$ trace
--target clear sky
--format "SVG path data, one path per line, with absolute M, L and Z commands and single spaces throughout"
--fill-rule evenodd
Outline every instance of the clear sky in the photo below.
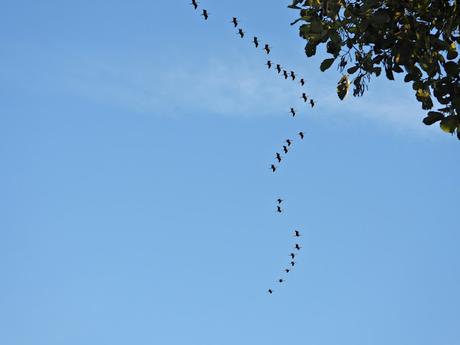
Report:
M 423 114 L 408 85 L 400 81 L 374 81 L 365 97 L 339 102 L 334 89 L 340 76 L 334 67 L 326 73 L 319 72 L 320 57 L 307 60 L 297 30 L 288 25 L 297 13 L 286 8 L 287 1 L 242 0 L 200 1 L 212 14 L 206 23 L 186 0 L 118 0 L 42 1 L 1 0 L 0 19 L 0 345 L 93 345 L 156 344 L 166 345 L 303 344 L 328 345 L 460 345 L 460 240 L 459 211 L 460 142 L 437 129 L 422 125 Z M 300 86 L 283 80 L 265 66 L 265 55 L 249 43 L 254 34 L 272 46 L 271 58 L 308 79 L 305 91 L 319 103 L 313 110 L 302 104 Z M 292 229 L 301 230 L 302 249 L 293 272 L 283 275 L 294 241 Z M 286 138 L 296 138 L 290 152 L 275 175 L 268 168 Z M 229 22 L 236 15 L 248 36 L 241 40 Z M 275 198 L 284 198 L 284 214 L 275 214 Z M 300 112 L 294 120 L 288 113 L 291 105 Z M 302 143 L 294 135 L 301 129 L 307 134 Z

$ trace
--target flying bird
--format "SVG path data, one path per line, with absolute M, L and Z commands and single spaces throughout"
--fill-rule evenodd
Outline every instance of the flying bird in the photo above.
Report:
M 293 268 L 295 266 L 295 262 L 293 261 L 290 262 L 290 263 Z
M 269 54 L 270 54 L 271 49 L 269 45 L 267 44 L 265 44 L 264 49 L 268 55 Z
M 291 258 L 294 259 L 295 258 L 295 254 L 294 253 L 290 253 Z
M 281 155 L 278 153 L 276 153 L 276 158 L 278 161 L 280 163 L 282 159 Z
M 294 118 L 296 116 L 296 112 L 294 108 L 290 108 L 290 112 Z
M 302 132 L 300 132 L 298 133 L 301 139 L 303 140 L 304 138 L 304 133 Z
M 279 64 L 276 65 L 276 69 L 279 75 L 280 72 L 281 74 L 281 65 Z
M 289 146 L 291 146 L 292 142 L 290 139 L 287 139 L 286 142 L 288 145 Z
M 280 206 L 277 206 L 277 211 L 278 213 L 282 213 L 282 210 Z
M 270 168 L 274 173 L 276 171 L 276 167 L 273 163 Z
M 300 237 L 301 236 L 299 231 L 295 230 L 294 235 L 296 237 Z
M 207 10 L 205 9 L 203 9 L 202 15 L 206 21 L 207 19 L 208 21 L 209 15 L 209 14 Z
M 295 81 L 296 76 L 293 70 L 292 72 L 291 70 L 290 75 L 293 81 L 294 79 Z
M 286 70 L 283 70 L 283 74 L 285 79 L 287 80 L 288 79 L 288 75 Z
M 278 204 L 281 204 L 283 201 L 283 199 L 279 198 L 277 200 Z
M 315 101 L 312 99 L 310 99 L 310 104 L 312 108 L 315 106 Z
M 300 250 L 302 247 L 301 248 L 299 244 L 296 244 L 295 247 L 295 249 Z
M 286 155 L 288 153 L 288 149 L 284 144 L 283 146 L 283 150 Z
M 268 69 L 271 69 L 272 65 L 272 63 L 269 59 L 266 64 L 268 67 Z
M 302 93 L 302 97 L 305 103 L 306 101 L 307 103 L 308 97 L 306 94 L 307 93 Z
M 244 38 L 244 32 L 241 28 L 238 30 L 238 34 L 239 34 L 241 38 Z
M 285 281 L 282 279 L 277 280 L 280 282 L 278 283 L 283 283 Z
M 237 18 L 235 17 L 233 17 L 231 22 L 234 26 L 235 28 L 237 27 L 239 23 Z
M 273 290 L 272 289 L 268 289 L 268 293 L 271 294 L 273 293 Z
M 259 44 L 258 38 L 256 37 L 254 37 L 253 40 L 253 42 L 256 48 L 258 48 Z
M 305 81 L 302 77 L 302 79 L 300 79 L 300 83 L 302 87 L 303 86 L 305 85 Z
M 192 5 L 196 11 L 197 7 L 198 9 L 198 2 L 196 0 L 192 0 L 191 6 Z
M 285 269 L 285 272 L 288 273 L 290 272 L 290 269 Z

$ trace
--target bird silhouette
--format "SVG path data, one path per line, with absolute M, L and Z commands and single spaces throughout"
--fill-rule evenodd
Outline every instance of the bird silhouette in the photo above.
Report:
M 291 106 L 290 111 L 293 117 L 297 116 L 296 115 L 296 112 L 294 108 L 293 109 Z
M 283 199 L 279 198 L 277 200 L 278 204 L 281 204 L 283 201 Z
M 273 163 L 270 168 L 273 172 L 275 172 L 277 168 Z
M 237 27 L 239 23 L 237 18 L 235 17 L 233 17 L 231 22 L 234 26 L 235 28 Z
M 300 83 L 302 87 L 303 86 L 305 85 L 305 81 L 302 77 L 302 79 L 300 79 Z
M 300 132 L 298 133 L 301 139 L 304 139 L 304 133 L 302 132 Z
M 294 80 L 296 79 L 296 76 L 293 70 L 292 72 L 291 70 L 290 75 L 293 81 Z
M 283 150 L 285 154 L 287 154 L 289 150 L 288 149 L 284 144 L 283 146 Z
M 281 155 L 278 153 L 276 153 L 276 158 L 278 161 L 280 163 L 282 159 Z
M 207 19 L 208 21 L 209 15 L 209 14 L 207 10 L 205 9 L 203 9 L 202 15 L 206 21 Z
M 196 0 L 192 0 L 191 6 L 192 5 L 196 11 L 197 7 L 198 9 L 198 2 Z
M 238 30 L 238 34 L 239 34 L 241 38 L 244 38 L 244 32 L 241 28 Z
M 295 254 L 294 253 L 290 253 L 291 258 L 294 259 L 295 258 Z
M 259 44 L 258 38 L 256 37 L 254 37 L 253 40 L 253 42 L 256 48 L 258 48 Z
M 278 213 L 282 213 L 282 210 L 280 206 L 277 206 L 277 211 Z
M 286 142 L 288 145 L 289 146 L 291 146 L 292 142 L 290 139 L 287 139 Z
M 271 49 L 269 45 L 267 44 L 265 44 L 264 49 L 266 53 L 266 54 L 270 54 Z
M 290 263 L 293 268 L 295 266 L 295 262 L 293 261 L 290 262 Z
M 295 249 L 300 250 L 302 247 L 298 244 L 296 244 L 295 247 Z
M 307 102 L 308 98 L 309 97 L 305 94 L 307 93 L 302 93 L 302 100 L 303 98 L 304 102 Z
M 283 74 L 285 79 L 287 80 L 288 78 L 288 74 L 286 70 L 283 70 Z
M 310 104 L 312 108 L 315 106 L 315 101 L 312 99 L 310 99 Z
M 268 289 L 268 293 L 271 294 L 273 293 L 273 290 L 272 289 Z
M 281 66 L 282 65 L 278 64 L 276 65 L 276 69 L 279 75 L 280 72 L 281 74 L 281 69 L 282 71 Z
M 294 236 L 296 237 L 300 237 L 301 236 L 299 231 L 297 230 L 294 231 Z
M 283 283 L 285 281 L 282 279 L 277 280 L 280 282 L 278 283 Z
M 285 272 L 288 273 L 290 272 L 290 269 L 285 269 Z
M 268 69 L 271 69 L 272 65 L 272 63 L 269 59 L 266 64 L 268 67 Z

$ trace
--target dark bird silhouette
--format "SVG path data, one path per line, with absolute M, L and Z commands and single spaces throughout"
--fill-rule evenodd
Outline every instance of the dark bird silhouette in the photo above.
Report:
M 269 59 L 266 64 L 268 67 L 268 69 L 271 69 L 272 65 L 272 63 Z
M 197 7 L 198 9 L 198 2 L 196 0 L 192 0 L 191 6 L 192 5 L 196 11 Z
M 287 139 L 286 142 L 288 145 L 289 146 L 291 146 L 292 142 L 290 139 Z
M 295 230 L 294 235 L 296 237 L 300 237 L 301 236 L 299 231 Z
M 202 15 L 206 21 L 207 19 L 208 21 L 209 15 L 209 14 L 207 10 L 205 9 L 203 9 Z
M 235 28 L 237 27 L 239 23 L 237 18 L 235 17 L 233 17 L 231 22 L 234 26 Z
M 295 262 L 293 261 L 290 262 L 290 263 L 293 268 L 295 266 Z
M 296 244 L 295 247 L 295 249 L 300 250 L 302 247 L 301 248 L 299 244 Z
M 288 153 L 288 149 L 284 144 L 283 146 L 283 150 L 286 155 Z
M 279 75 L 280 72 L 281 74 L 281 69 L 282 71 L 281 66 L 282 65 L 278 64 L 276 65 L 276 69 Z
M 285 281 L 282 279 L 277 280 L 280 282 L 278 283 L 283 283 Z
M 302 77 L 302 79 L 300 79 L 300 83 L 302 87 L 303 86 L 305 85 L 305 81 Z
M 293 117 L 297 116 L 296 115 L 296 112 L 294 108 L 290 108 L 290 111 Z
M 238 30 L 238 34 L 239 34 L 241 38 L 244 38 L 244 32 L 241 28 Z
M 285 272 L 288 273 L 290 272 L 290 269 L 285 269 Z
M 277 200 L 278 204 L 281 204 L 283 201 L 283 199 L 279 198 Z
M 277 211 L 278 213 L 282 213 L 282 210 L 280 206 L 277 206 Z
M 253 42 L 256 48 L 258 48 L 259 44 L 258 38 L 256 37 L 254 37 L 253 40 Z
M 310 99 L 310 104 L 312 108 L 315 106 L 315 101 L 312 99 Z
M 296 76 L 293 70 L 292 72 L 291 70 L 290 75 L 293 81 L 294 80 L 296 79 Z
M 268 289 L 268 293 L 271 294 L 273 293 L 273 290 L 272 289 Z
M 273 172 L 275 172 L 277 168 L 276 167 L 273 163 L 270 168 Z
M 269 45 L 267 44 L 265 44 L 264 49 L 266 53 L 266 54 L 270 54 L 271 49 Z
M 282 159 L 281 155 L 278 153 L 276 153 L 276 158 L 278 161 L 280 163 Z
M 302 132 L 300 132 L 298 133 L 301 139 L 303 140 L 304 138 L 304 133 Z
M 308 95 L 307 97 L 306 93 L 302 93 L 302 98 L 304 101 L 305 102 L 309 101 L 308 100 Z
M 283 70 L 283 74 L 285 79 L 288 79 L 288 74 L 286 70 Z
M 294 253 L 290 253 L 291 258 L 294 259 L 295 258 L 295 254 Z

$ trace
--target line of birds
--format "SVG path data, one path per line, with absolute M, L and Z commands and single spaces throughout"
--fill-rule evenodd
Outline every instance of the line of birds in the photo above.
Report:
M 300 77 L 293 71 L 289 71 L 283 68 L 281 64 L 275 63 L 268 59 L 265 65 L 270 69 L 276 70 L 278 74 L 283 76 L 285 80 L 291 79 L 293 81 L 298 80 L 301 86 L 304 87 L 306 83 L 305 79 Z M 230 23 L 233 24 L 233 27 L 238 29 L 237 33 L 242 39 L 246 36 L 246 32 L 240 27 L 240 23 L 237 17 L 232 17 Z M 299 253 L 291 252 L 290 255 L 291 260 L 288 268 L 283 269 L 285 273 L 290 273 L 296 263 L 295 259 Z M 309 97 L 305 92 L 302 92 L 301 98 L 304 102 L 309 104 L 312 108 L 315 107 L 315 101 Z M 293 139 L 286 139 L 283 148 L 284 155 L 288 153 L 293 143 Z M 276 207 L 276 212 L 280 214 L 283 213 L 282 204 L 284 200 L 278 197 Z M 272 47 L 267 43 L 263 44 L 263 49 L 266 55 L 270 55 Z M 256 48 L 262 46 L 257 36 L 253 36 L 252 42 Z M 205 9 L 203 9 L 201 15 L 206 21 L 209 19 L 210 13 Z M 275 157 L 278 163 L 281 163 L 283 159 L 282 153 L 276 152 Z M 199 6 L 199 2 L 196 0 L 191 0 L 191 4 L 196 11 Z M 297 114 L 297 111 L 294 107 L 290 107 L 290 113 L 294 118 Z M 298 252 L 302 248 L 299 243 L 295 243 L 293 248 Z M 294 230 L 294 237 L 298 239 L 302 235 L 298 230 Z M 305 137 L 305 133 L 301 131 L 297 133 L 302 141 Z M 274 164 L 271 164 L 270 168 L 274 174 L 278 167 Z M 278 283 L 282 283 L 286 281 L 282 278 L 278 279 Z M 272 294 L 274 290 L 270 287 L 267 293 Z

